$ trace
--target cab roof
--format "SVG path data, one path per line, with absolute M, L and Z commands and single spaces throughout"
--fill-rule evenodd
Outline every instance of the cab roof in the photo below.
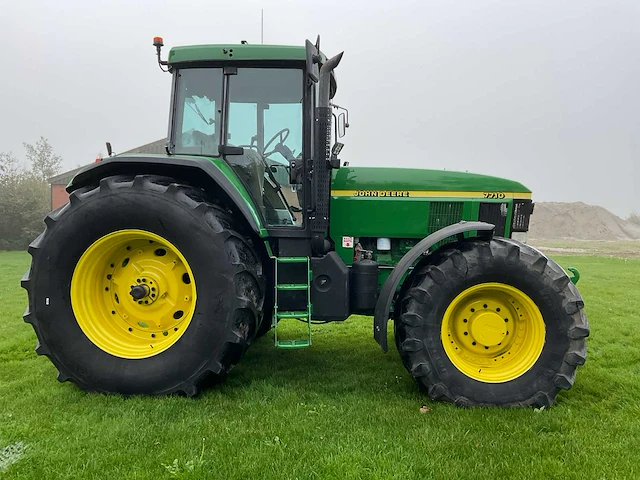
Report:
M 199 45 L 174 47 L 170 51 L 168 59 L 168 64 L 173 64 L 189 62 L 222 61 L 236 60 L 240 61 L 253 60 L 267 60 L 276 61 L 281 60 L 298 61 L 302 61 L 306 60 L 306 51 L 304 46 L 297 46 L 268 45 L 252 44 L 212 44 L 210 45 Z

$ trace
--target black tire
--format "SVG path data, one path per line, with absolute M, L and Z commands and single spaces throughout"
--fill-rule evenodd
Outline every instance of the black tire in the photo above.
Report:
M 74 191 L 70 196 L 70 202 L 47 216 L 45 230 L 29 247 L 33 263 L 21 283 L 28 292 L 29 306 L 23 318 L 33 326 L 38 338 L 37 353 L 48 357 L 57 368 L 59 381 L 71 380 L 84 390 L 128 394 L 160 394 L 183 393 L 189 396 L 195 395 L 203 385 L 222 379 L 235 365 L 253 339 L 261 323 L 265 284 L 261 260 L 251 241 L 240 234 L 241 226 L 227 211 L 211 203 L 201 190 L 176 183 L 172 178 L 152 176 L 116 176 L 102 179 L 99 184 Z M 70 286 L 75 266 L 83 253 L 93 242 L 107 234 L 124 229 L 140 229 L 159 235 L 177 247 L 191 266 L 198 292 L 193 317 L 181 337 L 165 351 L 147 358 L 135 359 L 114 356 L 99 348 L 83 333 L 74 315 L 71 303 Z
M 445 246 L 424 259 L 412 273 L 401 290 L 395 309 L 395 340 L 404 365 L 420 386 L 424 388 L 432 399 L 445 401 L 464 406 L 550 406 L 560 389 L 568 389 L 573 385 L 577 367 L 586 361 L 586 338 L 589 334 L 589 326 L 583 309 L 584 305 L 582 298 L 562 268 L 535 249 L 510 239 L 495 238 L 490 241 L 470 240 Z M 530 369 L 515 379 L 501 383 L 482 382 L 465 375 L 452 362 L 446 353 L 441 340 L 441 328 L 444 314 L 448 306 L 459 293 L 470 287 L 485 282 L 498 282 L 516 287 L 530 297 L 538 307 L 543 317 L 546 334 L 541 354 Z
M 272 326 L 275 298 L 275 287 L 273 283 L 274 275 L 274 265 L 273 260 L 270 259 L 268 264 L 265 265 L 265 275 L 267 279 L 266 286 L 266 291 L 264 299 L 263 316 L 263 320 L 256 332 L 256 338 L 260 338 L 266 335 L 274 327 Z
M 264 319 L 262 323 L 258 329 L 256 333 L 256 338 L 260 338 L 264 336 L 273 328 L 271 318 L 273 314 L 273 306 L 265 308 L 265 312 Z

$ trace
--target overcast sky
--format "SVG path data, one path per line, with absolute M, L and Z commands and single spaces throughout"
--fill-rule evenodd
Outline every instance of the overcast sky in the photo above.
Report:
M 3 73 L 0 79 L 0 149 L 24 157 L 23 143 L 47 137 L 68 168 L 93 161 L 108 139 L 119 152 L 166 136 L 170 77 L 158 69 L 151 37 L 162 35 L 167 47 L 198 43 L 260 42 L 260 9 L 264 7 L 265 43 L 302 45 L 305 39 L 321 34 L 321 48 L 329 55 L 346 51 L 338 72 L 339 89 L 335 102 L 350 108 L 350 125 L 341 157 L 353 165 L 398 166 L 470 171 L 518 179 L 533 190 L 536 201 L 581 201 L 602 205 L 623 216 L 640 211 L 640 4 L 639 0 L 507 1 L 474 0 L 422 1 L 263 1 L 167 0 L 163 1 L 3 0 L 0 12 L 0 39 Z

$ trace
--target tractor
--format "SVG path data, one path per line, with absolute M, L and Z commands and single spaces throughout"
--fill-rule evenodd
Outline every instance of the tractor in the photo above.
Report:
M 393 338 L 405 368 L 429 397 L 463 406 L 551 406 L 560 390 L 573 386 L 577 367 L 585 362 L 589 327 L 574 280 L 562 267 L 525 242 L 533 207 L 531 191 L 516 181 L 476 174 L 439 170 L 353 166 L 339 159 L 349 111 L 333 102 L 338 87 L 335 71 L 344 54 L 327 58 L 317 41 L 298 46 L 223 44 L 173 47 L 163 61 L 163 39 L 154 38 L 158 66 L 173 76 L 166 155 L 126 154 L 109 156 L 80 170 L 67 186 L 69 202 L 46 216 L 44 232 L 28 246 L 33 261 L 21 284 L 28 292 L 28 307 L 23 318 L 37 333 L 36 353 L 47 356 L 58 370 L 58 381 L 71 381 L 84 390 L 127 395 L 195 395 L 204 387 L 225 378 L 255 339 L 271 331 L 277 348 L 291 349 L 311 346 L 311 324 L 344 321 L 354 314 L 373 317 L 373 336 L 384 352 L 388 352 L 388 323 L 393 320 Z M 286 339 L 278 332 L 279 325 L 292 319 L 304 322 L 304 335 Z

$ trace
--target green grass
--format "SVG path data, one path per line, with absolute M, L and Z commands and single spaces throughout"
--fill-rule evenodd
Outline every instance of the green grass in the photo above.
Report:
M 145 479 L 167 478 L 400 479 L 427 478 L 640 479 L 640 327 L 640 260 L 577 256 L 556 258 L 565 266 L 574 265 L 582 272 L 580 287 L 592 327 L 587 364 L 579 370 L 575 388 L 561 394 L 552 409 L 464 409 L 430 401 L 417 388 L 393 351 L 384 356 L 372 338 L 371 318 L 353 317 L 346 322 L 314 327 L 314 344 L 309 350 L 279 351 L 273 348 L 271 334 L 254 344 L 224 384 L 208 390 L 196 398 L 128 398 L 84 393 L 70 383 L 58 384 L 51 362 L 34 354 L 35 336 L 31 327 L 20 319 L 27 299 L 18 282 L 30 262 L 27 253 L 0 253 L 0 478 L 46 479 L 67 478 Z M 2 460 L 9 448 L 25 454 L 5 463 L 6 472 L 2 474 Z M 430 411 L 419 412 L 424 404 Z

